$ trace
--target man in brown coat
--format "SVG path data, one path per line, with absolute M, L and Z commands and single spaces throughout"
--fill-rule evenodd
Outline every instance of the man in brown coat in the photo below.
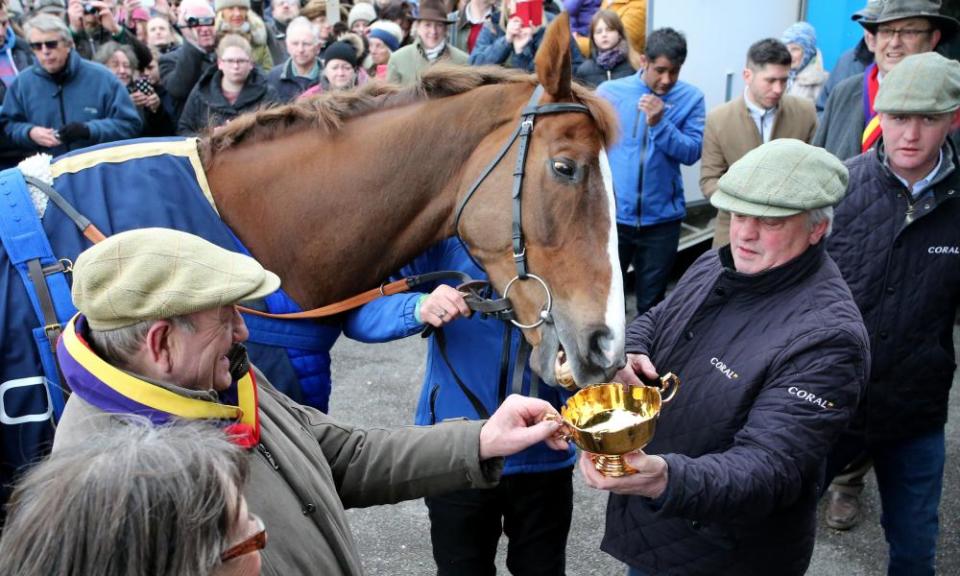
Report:
M 55 436 L 53 452 L 67 450 L 98 432 L 113 430 L 122 435 L 132 413 L 161 426 L 189 420 L 203 420 L 225 428 L 233 441 L 247 449 L 250 470 L 244 493 L 249 509 L 263 519 L 271 539 L 262 556 L 264 576 L 321 574 L 325 576 L 359 576 L 363 569 L 344 508 L 385 504 L 458 490 L 493 487 L 499 482 L 504 457 L 542 441 L 566 450 L 566 443 L 552 436 L 560 426 L 543 418 L 557 411 L 543 400 L 512 395 L 486 421 L 457 421 L 428 426 L 359 428 L 337 421 L 313 408 L 299 405 L 276 390 L 247 358 L 242 344 L 249 332 L 234 303 L 262 298 L 278 289 L 281 280 L 250 257 L 231 252 L 184 232 L 155 228 L 120 232 L 83 252 L 73 267 L 72 297 L 79 312 L 69 323 L 58 345 L 58 358 L 71 394 Z
M 811 142 L 817 127 L 816 109 L 808 100 L 784 94 L 791 63 L 791 56 L 785 45 L 774 39 L 765 39 L 753 44 L 748 51 L 746 67 L 742 73 L 746 86 L 742 96 L 717 107 L 707 115 L 701 164 L 700 189 L 708 199 L 718 188 L 718 182 L 731 165 L 751 150 L 773 139 L 790 138 Z M 713 248 L 729 244 L 730 217 L 728 213 L 721 210 L 717 216 Z

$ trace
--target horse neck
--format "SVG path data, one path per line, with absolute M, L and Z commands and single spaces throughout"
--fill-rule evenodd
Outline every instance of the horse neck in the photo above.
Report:
M 453 234 L 456 201 L 477 174 L 463 174 L 463 167 L 478 146 L 495 131 L 518 120 L 519 109 L 531 90 L 527 84 L 488 86 L 461 95 L 388 110 L 350 120 L 340 132 L 329 136 L 306 130 L 222 152 L 206 172 L 221 215 L 259 261 L 282 277 L 285 290 L 302 306 L 313 307 L 333 302 L 374 286 L 430 246 Z

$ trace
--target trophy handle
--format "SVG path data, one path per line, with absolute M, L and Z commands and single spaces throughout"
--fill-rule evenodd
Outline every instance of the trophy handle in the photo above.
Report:
M 560 427 L 554 435 L 568 442 L 573 441 L 573 436 L 570 424 L 565 421 L 559 414 L 545 414 L 541 420 L 542 421 L 555 421 L 560 423 Z
M 660 377 L 660 391 L 662 398 L 662 403 L 665 404 L 669 403 L 675 395 L 680 385 L 680 380 L 674 373 L 670 372 Z

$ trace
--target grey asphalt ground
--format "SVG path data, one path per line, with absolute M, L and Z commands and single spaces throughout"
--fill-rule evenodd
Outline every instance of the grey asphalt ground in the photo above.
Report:
M 423 373 L 424 342 L 417 336 L 402 341 L 378 345 L 361 344 L 342 338 L 333 351 L 334 392 L 331 402 L 331 414 L 344 421 L 360 425 L 400 425 L 412 422 Z M 431 552 L 426 506 L 419 500 L 396 505 L 349 511 L 349 517 L 367 573 L 372 575 L 411 576 L 435 573 Z M 807 574 L 818 576 L 868 576 L 885 574 L 886 545 L 879 524 L 879 501 L 872 473 L 865 494 L 865 519 L 860 526 L 848 532 L 838 532 L 826 527 L 821 518 L 813 559 Z M 625 574 L 625 568 L 600 550 L 606 496 L 585 486 L 577 472 L 575 476 L 574 522 L 567 549 L 567 573 L 572 576 Z M 960 427 L 953 421 L 947 426 L 947 462 L 941 511 L 941 529 L 937 574 L 960 574 Z M 951 399 L 951 414 L 956 420 L 959 408 L 957 377 Z M 498 561 L 500 574 L 507 574 L 503 561 L 505 550 L 502 538 Z M 959 329 L 955 334 L 955 341 L 960 339 Z

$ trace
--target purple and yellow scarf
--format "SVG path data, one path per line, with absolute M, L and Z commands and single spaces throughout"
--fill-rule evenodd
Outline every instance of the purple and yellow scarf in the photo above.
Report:
M 220 421 L 232 441 L 245 448 L 252 448 L 259 442 L 260 428 L 259 424 L 256 381 L 252 369 L 219 396 L 220 402 L 216 402 L 187 397 L 139 378 L 112 366 L 98 356 L 83 336 L 86 331 L 86 321 L 82 314 L 76 314 L 66 326 L 57 345 L 57 356 L 64 378 L 74 393 L 90 404 L 106 412 L 116 414 L 131 414 L 145 417 L 158 426 L 176 419 Z

